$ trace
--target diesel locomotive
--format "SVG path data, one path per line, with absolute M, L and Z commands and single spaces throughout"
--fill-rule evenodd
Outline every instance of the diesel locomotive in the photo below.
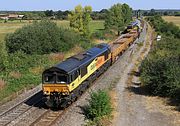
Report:
M 47 98 L 47 103 L 46 101 L 47 106 L 52 107 L 61 107 L 65 108 L 66 107 L 73 102 L 89 87 L 92 82 L 96 80 L 96 78 L 100 76 L 103 72 L 107 70 L 109 66 L 113 64 L 118 58 L 135 40 L 138 37 L 139 31 L 135 28 L 140 26 L 138 24 L 136 20 L 136 22 L 132 23 L 133 27 L 128 27 L 128 33 L 121 35 L 118 39 L 113 42 L 109 44 L 102 43 L 97 45 L 94 47 L 86 51 L 73 56 L 68 58 L 60 63 L 50 68 L 45 70 L 42 75 L 42 87 L 44 96 Z M 133 26 L 136 24 L 136 27 Z

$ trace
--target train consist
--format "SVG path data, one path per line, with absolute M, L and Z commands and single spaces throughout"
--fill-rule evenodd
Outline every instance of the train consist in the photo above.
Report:
M 139 36 L 140 32 L 142 28 L 142 21 L 137 20 L 128 25 L 126 31 L 113 42 L 109 44 L 104 44 L 106 43 L 99 44 L 92 48 L 86 51 L 79 54 L 75 55 L 56 65 L 50 68 L 45 70 L 42 75 L 42 87 L 44 95 L 47 99 L 47 103 L 46 101 L 47 106 L 52 107 L 61 107 L 65 108 L 66 107 L 78 98 L 96 79 L 98 77 L 103 73 L 122 55 L 124 51 L 128 49 L 128 48 Z

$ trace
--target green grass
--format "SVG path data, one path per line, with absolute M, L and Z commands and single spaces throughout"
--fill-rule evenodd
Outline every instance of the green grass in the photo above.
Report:
M 22 27 L 23 26 L 29 24 L 26 22 L 16 22 L 12 21 L 14 22 L 0 23 L 0 41 L 4 40 L 4 38 L 6 35 L 6 34 L 14 32 L 15 30 Z
M 58 20 L 60 21 L 55 21 L 53 22 L 58 23 L 56 24 L 60 27 L 66 28 L 70 28 L 70 24 L 69 21 L 65 20 L 62 21 Z
M 90 29 L 91 33 L 93 33 L 99 30 L 105 29 L 104 28 L 104 21 L 99 20 L 97 21 L 92 21 L 90 24 Z
M 29 20 L 24 20 L 20 22 L 21 21 L 8 21 L 7 23 L 3 23 L 5 22 L 1 20 L 0 23 L 0 41 L 3 41 L 6 35 L 6 34 L 14 32 L 16 29 L 20 28 L 25 25 L 31 24 L 32 22 L 31 20 L 27 21 Z M 91 21 L 90 24 L 90 29 L 91 33 L 92 33 L 98 30 L 103 29 L 104 29 L 104 21 Z M 53 21 L 57 23 L 57 25 L 65 28 L 69 28 L 70 27 L 69 25 L 69 21 L 65 20 L 62 21 L 58 20 L 57 21 Z

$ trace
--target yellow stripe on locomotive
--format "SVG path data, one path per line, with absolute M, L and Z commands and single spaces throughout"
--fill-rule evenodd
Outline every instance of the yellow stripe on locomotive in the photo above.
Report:
M 68 95 L 74 90 L 78 87 L 89 77 L 102 66 L 107 62 L 111 60 L 111 55 L 109 47 L 109 45 L 105 44 L 101 44 L 91 49 L 85 53 L 76 55 L 68 59 L 56 66 L 46 70 L 43 73 L 43 91 L 45 95 L 51 95 L 51 93 L 55 92 L 60 94 L 61 95 Z M 87 62 L 84 58 L 87 56 Z M 83 60 L 86 62 L 84 63 L 83 64 Z

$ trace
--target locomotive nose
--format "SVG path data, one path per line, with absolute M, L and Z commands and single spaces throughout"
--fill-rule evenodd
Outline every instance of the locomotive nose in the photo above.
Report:
M 58 92 L 63 94 L 64 95 L 70 94 L 69 93 L 68 86 L 67 85 L 55 84 L 45 84 L 47 85 L 43 85 L 43 91 L 45 95 L 49 95 L 54 92 Z

